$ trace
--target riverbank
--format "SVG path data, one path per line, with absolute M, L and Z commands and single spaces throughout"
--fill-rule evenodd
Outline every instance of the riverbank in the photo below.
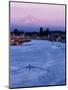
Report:
M 27 36 L 23 34 L 24 35 L 11 35 L 10 38 L 10 45 L 20 45 L 26 42 L 30 42 L 32 39 L 39 40 L 46 40 L 58 42 L 65 42 L 66 40 L 64 35 L 60 36 L 62 35 L 54 35 L 42 36 Z

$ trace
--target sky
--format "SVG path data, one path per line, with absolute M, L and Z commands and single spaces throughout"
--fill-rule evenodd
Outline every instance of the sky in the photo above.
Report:
M 65 26 L 65 6 L 63 5 L 57 5 L 47 4 L 43 4 L 29 3 L 20 3 L 16 2 L 18 3 L 12 2 L 10 4 L 10 21 L 11 27 L 13 27 L 17 26 L 17 27 L 32 28 L 33 27 L 38 28 L 38 26 L 44 26 L 42 27 L 49 26 L 47 27 L 58 28 L 56 29 L 60 28 L 63 29 Z

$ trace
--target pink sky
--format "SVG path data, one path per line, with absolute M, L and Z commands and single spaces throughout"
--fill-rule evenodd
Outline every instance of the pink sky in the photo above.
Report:
M 45 4 L 41 4 L 27 3 L 19 3 L 11 2 L 10 7 L 10 22 L 13 24 L 28 25 L 34 24 L 38 24 L 43 25 L 43 24 L 53 26 L 65 26 L 65 6 L 63 5 L 55 5 Z

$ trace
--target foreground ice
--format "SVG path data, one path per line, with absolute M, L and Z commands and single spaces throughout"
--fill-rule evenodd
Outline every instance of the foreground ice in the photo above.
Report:
M 10 46 L 10 86 L 11 88 L 20 87 L 26 87 L 35 86 L 39 86 L 54 85 L 65 84 L 65 44 L 63 43 L 57 42 L 53 42 L 42 40 L 32 40 L 31 42 L 25 43 L 19 46 Z M 31 68 L 30 68 L 27 66 L 31 65 Z M 27 67 L 29 68 L 26 68 Z

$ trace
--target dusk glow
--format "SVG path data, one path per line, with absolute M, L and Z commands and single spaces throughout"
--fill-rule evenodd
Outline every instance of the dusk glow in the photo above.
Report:
M 63 5 L 55 5 L 45 4 L 41 4 L 27 3 L 17 3 L 11 2 L 10 7 L 10 24 L 13 25 L 19 25 L 17 26 L 21 25 L 20 26 L 24 25 L 25 26 L 38 25 L 42 25 L 45 26 L 43 25 L 49 26 L 53 26 L 51 27 L 55 26 L 53 27 L 58 26 L 65 27 L 65 6 Z

